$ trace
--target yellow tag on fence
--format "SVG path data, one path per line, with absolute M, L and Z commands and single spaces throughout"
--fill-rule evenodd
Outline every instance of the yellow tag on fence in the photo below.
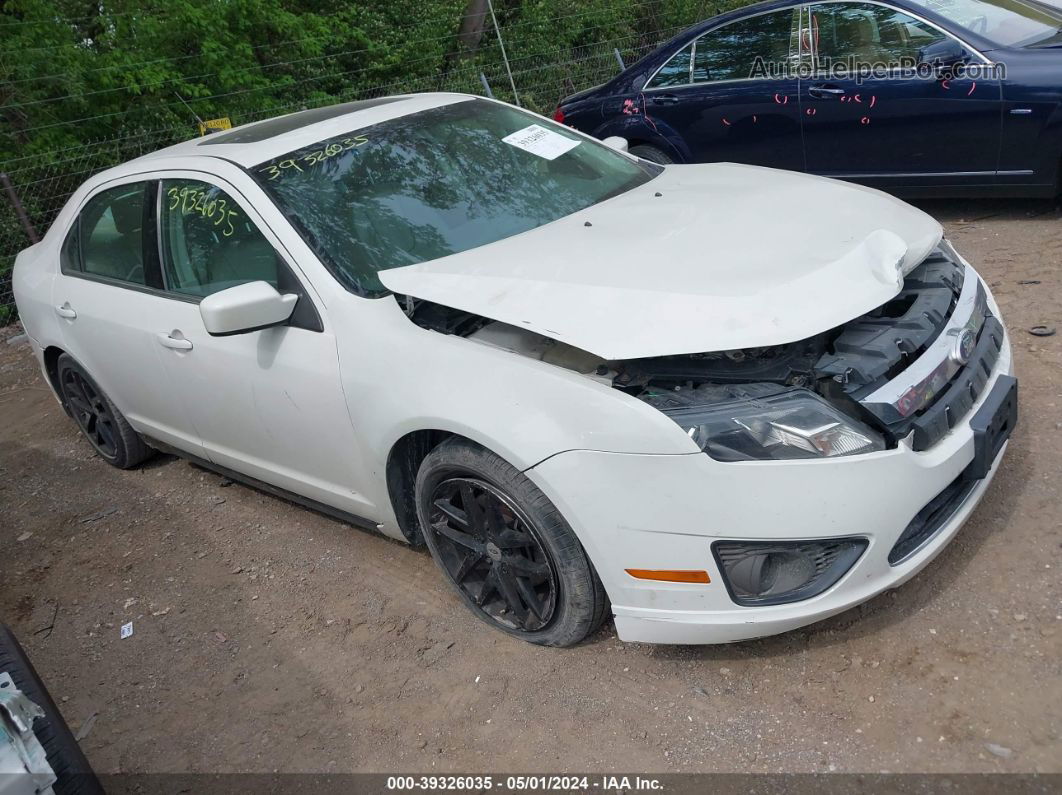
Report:
M 200 135 L 206 135 L 218 131 L 231 129 L 232 125 L 229 117 L 221 117 L 223 118 L 211 119 L 200 122 L 198 126 Z

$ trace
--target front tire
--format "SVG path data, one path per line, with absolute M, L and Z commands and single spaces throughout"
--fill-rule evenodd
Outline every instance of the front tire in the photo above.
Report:
M 610 611 L 605 591 L 579 541 L 556 507 L 528 478 L 499 456 L 466 440 L 454 438 L 436 447 L 423 461 L 416 482 L 417 513 L 425 541 L 438 567 L 469 608 L 489 625 L 530 643 L 561 647 L 574 646 L 598 628 Z
M 629 148 L 629 153 L 641 158 L 657 164 L 664 165 L 673 164 L 675 161 L 669 154 L 655 147 L 647 145 L 637 145 Z
M 63 401 L 82 433 L 102 459 L 113 466 L 122 469 L 132 468 L 151 457 L 154 452 L 131 426 L 109 398 L 98 386 L 83 367 L 67 354 L 62 354 L 57 361 L 58 382 Z

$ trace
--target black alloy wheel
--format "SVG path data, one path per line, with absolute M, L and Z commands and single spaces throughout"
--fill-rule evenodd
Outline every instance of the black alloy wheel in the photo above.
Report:
M 109 403 L 90 381 L 74 368 L 63 370 L 61 377 L 61 387 L 63 396 L 76 422 L 86 437 L 101 456 L 111 462 L 118 458 L 118 435 L 116 418 L 112 412 Z
M 56 363 L 56 386 L 65 407 L 99 456 L 110 465 L 122 469 L 132 468 L 151 457 L 155 452 L 133 428 L 111 400 L 81 365 L 68 354 L 61 354 Z
M 472 477 L 455 477 L 440 481 L 432 493 L 429 531 L 441 566 L 449 578 L 486 617 L 504 627 L 534 633 L 548 626 L 554 616 L 559 590 L 554 564 L 530 521 L 506 495 L 489 483 Z

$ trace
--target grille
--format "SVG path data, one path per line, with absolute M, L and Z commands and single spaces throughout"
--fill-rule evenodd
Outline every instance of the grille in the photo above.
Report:
M 986 320 L 973 353 L 969 361 L 956 375 L 945 390 L 935 400 L 925 412 L 916 418 L 912 424 L 914 431 L 913 448 L 918 451 L 926 450 L 934 445 L 968 414 L 983 391 L 1000 354 L 1003 341 L 1003 327 L 997 319 L 990 316 Z

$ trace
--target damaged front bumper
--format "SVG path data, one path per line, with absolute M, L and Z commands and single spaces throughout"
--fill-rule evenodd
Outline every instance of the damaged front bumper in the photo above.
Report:
M 986 491 L 1000 464 L 1009 430 L 986 441 L 986 416 L 1003 417 L 1006 400 L 1014 401 L 1010 344 L 1003 332 L 997 355 L 964 416 L 954 418 L 933 445 L 921 449 L 913 432 L 893 449 L 855 456 L 818 460 L 719 462 L 704 454 L 653 456 L 574 451 L 558 454 L 526 472 L 560 509 L 584 544 L 612 601 L 619 638 L 654 643 L 724 643 L 780 633 L 829 617 L 900 585 L 928 564 L 956 534 Z M 738 606 L 731 597 L 710 548 L 715 540 L 813 540 L 854 536 L 867 539 L 866 550 L 843 576 L 826 591 L 802 601 L 769 606 Z M 627 569 L 695 569 L 709 572 L 708 585 L 636 580 L 625 573 Z

